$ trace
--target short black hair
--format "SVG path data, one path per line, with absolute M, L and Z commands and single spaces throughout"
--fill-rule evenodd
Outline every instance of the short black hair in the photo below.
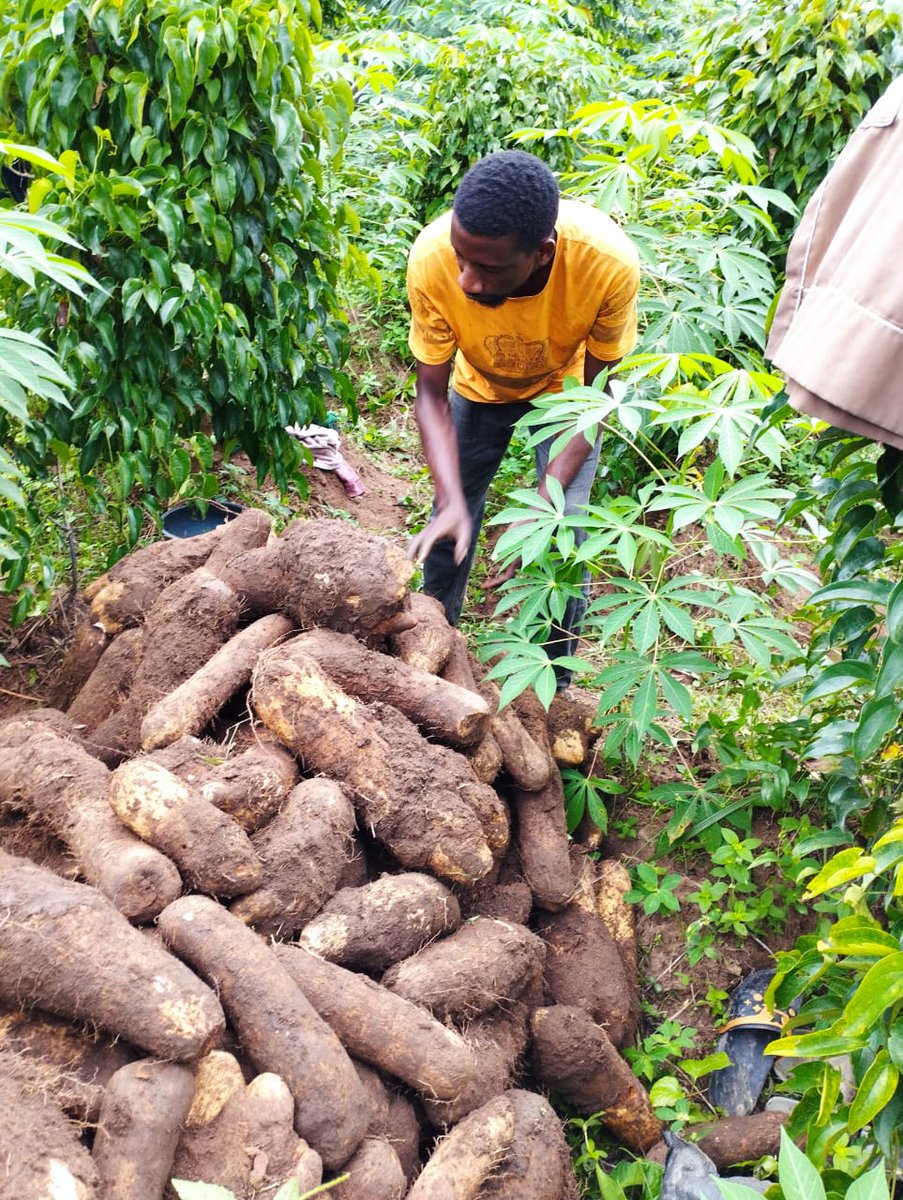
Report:
M 537 248 L 543 240 L 552 234 L 558 214 L 559 188 L 553 172 L 538 158 L 521 150 L 507 150 L 491 153 L 474 164 L 464 176 L 455 194 L 453 211 L 462 227 L 471 235 L 495 238 L 514 235 L 521 250 L 529 251 Z

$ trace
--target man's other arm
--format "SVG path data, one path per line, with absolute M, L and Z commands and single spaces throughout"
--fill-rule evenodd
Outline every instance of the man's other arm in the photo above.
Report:
M 452 419 L 448 395 L 452 363 L 427 364 L 418 360 L 416 364 L 416 385 L 414 411 L 426 460 L 434 486 L 437 511 L 433 519 L 413 540 L 409 549 L 410 557 L 422 564 L 436 542 L 449 539 L 455 542 L 455 563 L 461 563 L 465 557 L 471 540 L 472 524 L 462 490 L 457 439 Z

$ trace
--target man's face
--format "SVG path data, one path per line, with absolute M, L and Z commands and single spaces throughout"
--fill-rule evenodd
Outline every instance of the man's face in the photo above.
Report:
M 548 238 L 534 251 L 525 251 L 519 247 L 513 234 L 495 238 L 469 234 L 452 214 L 450 239 L 459 270 L 458 283 L 468 298 L 486 307 L 495 308 L 504 303 L 509 297 L 526 289 L 522 294 L 531 294 L 528 286 L 533 276 L 547 267 L 554 254 L 555 238 Z

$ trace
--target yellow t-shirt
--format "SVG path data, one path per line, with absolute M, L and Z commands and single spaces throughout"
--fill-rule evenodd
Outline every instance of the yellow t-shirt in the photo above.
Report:
M 632 350 L 637 341 L 636 302 L 639 278 L 638 255 L 632 242 L 608 216 L 584 203 L 562 199 L 556 224 L 557 242 L 552 268 L 544 290 L 535 296 L 512 297 L 495 309 L 468 299 L 458 284 L 458 268 L 450 240 L 451 211 L 436 219 L 419 234 L 408 258 L 407 286 L 412 316 L 408 346 L 418 361 L 433 365 L 448 362 L 456 351 L 453 385 L 462 396 L 478 402 L 501 403 L 531 399 L 545 392 L 560 390 L 565 376 L 576 376 L 582 383 L 585 348 L 604 361 L 618 360 Z

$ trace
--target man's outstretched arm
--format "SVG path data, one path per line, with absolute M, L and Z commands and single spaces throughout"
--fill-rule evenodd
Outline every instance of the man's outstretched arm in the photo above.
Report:
M 437 512 L 431 521 L 412 541 L 409 548 L 409 556 L 419 563 L 423 562 L 436 542 L 449 539 L 455 543 L 455 563 L 461 563 L 467 554 L 472 532 L 472 524 L 464 497 L 461 481 L 457 439 L 452 419 L 448 393 L 452 362 L 434 365 L 417 361 L 414 413 L 435 492 Z

